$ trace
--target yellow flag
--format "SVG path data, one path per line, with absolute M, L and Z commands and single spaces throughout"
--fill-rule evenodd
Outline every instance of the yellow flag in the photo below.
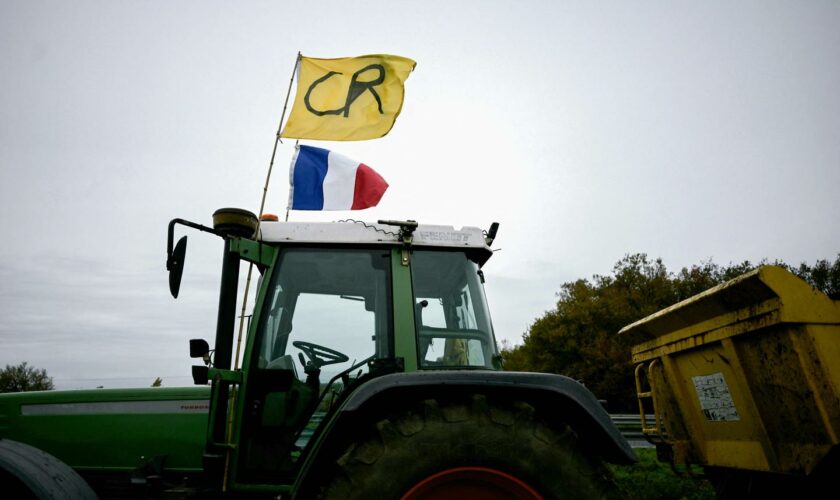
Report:
M 404 83 L 417 63 L 407 58 L 391 55 L 368 55 L 354 58 L 321 59 L 301 57 L 297 90 L 291 114 L 281 133 L 281 137 L 307 139 L 342 141 L 363 140 L 381 137 L 389 132 L 401 110 L 404 96 Z

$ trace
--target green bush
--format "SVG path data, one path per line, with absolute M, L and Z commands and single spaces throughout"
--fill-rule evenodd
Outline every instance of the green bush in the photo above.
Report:
M 669 464 L 657 461 L 655 449 L 635 449 L 640 462 L 631 466 L 611 466 L 617 485 L 629 500 L 714 500 L 715 496 L 713 488 L 709 482 L 701 478 L 702 471 L 698 467 L 691 471 L 699 475 L 694 478 L 680 476 L 674 473 Z

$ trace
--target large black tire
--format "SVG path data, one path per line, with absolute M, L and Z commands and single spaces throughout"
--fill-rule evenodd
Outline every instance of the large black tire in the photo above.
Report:
M 616 497 L 614 483 L 603 463 L 585 454 L 575 432 L 563 424 L 551 426 L 539 421 L 533 407 L 522 402 L 504 403 L 488 401 L 487 397 L 475 395 L 467 400 L 451 402 L 427 400 L 384 419 L 359 434 L 358 438 L 338 460 L 334 476 L 325 482 L 320 495 L 327 499 L 399 499 L 415 486 L 427 484 L 429 478 L 468 468 L 495 471 L 521 482 L 545 499 L 599 499 Z
M 6 439 L 0 439 L 0 495 L 10 495 L 3 498 L 35 498 L 43 500 L 63 499 L 72 500 L 80 500 L 97 499 L 96 495 L 87 483 L 73 469 L 50 454 L 26 444 Z

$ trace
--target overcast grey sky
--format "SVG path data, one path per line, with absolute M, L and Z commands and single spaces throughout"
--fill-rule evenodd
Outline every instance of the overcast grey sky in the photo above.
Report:
M 392 132 L 383 139 L 350 143 L 307 142 L 348 155 L 375 168 L 391 185 L 379 206 L 363 212 L 293 213 L 292 220 L 415 219 L 422 223 L 481 226 L 500 221 L 499 251 L 485 268 L 488 294 L 499 338 L 517 342 L 533 320 L 551 307 L 562 282 L 609 271 L 626 253 L 645 252 L 675 270 L 711 258 L 722 264 L 767 257 L 793 263 L 835 257 L 840 250 L 840 91 L 840 1 L 446 2 L 0 1 L 0 232 L 0 366 L 26 361 L 48 370 L 60 387 L 148 385 L 160 375 L 167 386 L 189 383 L 188 338 L 213 338 L 221 247 L 216 237 L 192 234 L 180 299 L 169 298 L 165 262 L 166 223 L 176 216 L 208 224 L 215 208 L 232 205 L 256 211 L 296 52 L 316 58 L 391 53 L 416 59 L 418 66 L 407 82 L 404 108 Z M 291 142 L 280 147 L 266 211 L 285 211 Z

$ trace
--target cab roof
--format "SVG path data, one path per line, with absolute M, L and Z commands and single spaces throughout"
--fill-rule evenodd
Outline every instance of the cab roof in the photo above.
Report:
M 269 243 L 357 244 L 362 245 L 378 244 L 389 245 L 399 245 L 403 243 L 399 236 L 400 229 L 396 226 L 356 221 L 324 222 L 273 222 L 263 221 L 260 225 L 260 240 Z M 486 261 L 492 253 L 491 248 L 487 245 L 483 231 L 476 227 L 463 227 L 457 230 L 452 226 L 420 224 L 413 232 L 412 247 L 458 248 L 477 251 L 484 255 L 480 261 Z

